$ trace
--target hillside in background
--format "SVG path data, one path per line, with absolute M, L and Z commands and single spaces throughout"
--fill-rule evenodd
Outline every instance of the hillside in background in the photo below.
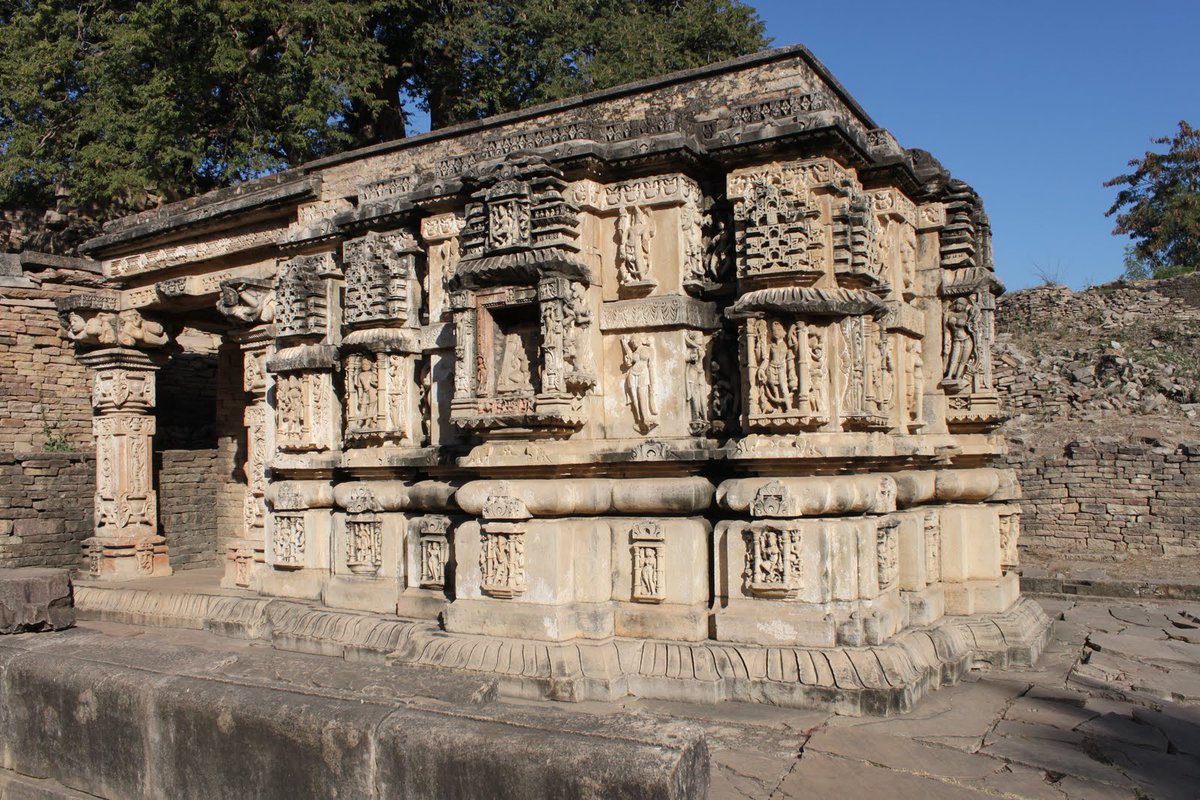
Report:
M 1057 284 L 1018 291 L 1002 297 L 997 309 L 996 380 L 1012 416 L 1005 430 L 1020 439 L 1032 431 L 1056 441 L 1093 436 L 1171 440 L 1200 438 L 1200 273 L 1170 279 L 1115 282 L 1076 292 Z

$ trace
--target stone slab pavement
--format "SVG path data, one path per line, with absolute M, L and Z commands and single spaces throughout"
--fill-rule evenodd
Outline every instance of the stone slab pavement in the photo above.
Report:
M 481 695 L 468 676 L 408 674 L 396 682 L 387 668 L 317 656 L 302 656 L 203 632 L 84 621 L 81 629 L 113 638 L 128 637 L 229 653 L 218 660 L 230 679 L 287 681 L 306 691 L 395 694 L 394 702 L 452 708 L 466 703 L 478 714 L 573 718 L 579 730 L 602 730 L 634 720 L 640 730 L 667 730 L 680 725 L 702 729 L 710 757 L 710 797 L 720 800 L 735 798 L 871 798 L 935 800 L 942 798 L 1049 798 L 1059 800 L 1200 798 L 1200 602 L 1041 598 L 1055 623 L 1052 640 L 1036 668 L 974 673 L 965 681 L 927 696 L 911 713 L 891 718 L 851 717 L 749 704 L 697 705 L 630 698 L 623 702 L 566 704 Z
M 706 727 L 712 763 L 710 797 L 720 800 L 735 798 L 874 798 L 931 800 L 999 797 L 1056 800 L 1106 800 L 1110 798 L 1194 800 L 1200 796 L 1200 603 L 1044 598 L 1039 600 L 1055 622 L 1052 642 L 1036 668 L 972 674 L 968 681 L 930 694 L 909 714 L 891 718 L 852 718 L 751 706 L 688 707 L 667 703 L 632 702 L 626 705 L 674 719 L 689 718 Z

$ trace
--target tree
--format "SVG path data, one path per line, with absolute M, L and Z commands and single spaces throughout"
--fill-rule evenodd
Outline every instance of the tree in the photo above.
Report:
M 0 207 L 58 208 L 86 218 L 90 229 L 104 219 L 258 176 L 341 150 L 404 136 L 412 107 L 428 110 L 434 127 L 498 113 L 652 75 L 748 53 L 765 46 L 764 27 L 753 10 L 738 0 L 215 0 L 0 0 Z
M 1173 137 L 1162 137 L 1151 140 L 1155 144 L 1170 146 L 1166 153 L 1146 152 L 1143 158 L 1130 160 L 1129 165 L 1135 170 L 1107 181 L 1104 186 L 1124 186 L 1106 216 L 1117 214 L 1114 235 L 1129 235 L 1132 241 L 1126 253 L 1126 272 L 1128 277 L 1145 276 L 1164 277 L 1200 269 L 1200 130 L 1180 120 L 1178 133 Z

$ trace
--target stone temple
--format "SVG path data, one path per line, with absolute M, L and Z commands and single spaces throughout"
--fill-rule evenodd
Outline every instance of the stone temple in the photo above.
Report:
M 571 700 L 637 697 L 827 707 L 849 714 L 898 712 L 976 666 L 1032 663 L 1044 643 L 1049 621 L 1017 586 L 1018 490 L 1012 471 L 992 466 L 1004 445 L 991 431 L 1004 418 L 992 380 L 993 305 L 1003 287 L 993 271 L 989 225 L 978 194 L 923 151 L 903 149 L 804 48 L 787 48 L 347 153 L 113 223 L 86 247 L 103 264 L 104 288 L 59 301 L 60 318 L 94 376 L 95 530 L 84 550 L 80 599 L 96 605 L 122 581 L 171 575 L 172 543 L 156 525 L 155 424 L 156 372 L 187 352 L 188 331 L 220 337 L 219 417 L 235 420 L 239 469 L 220 490 L 225 596 L 283 598 L 393 624 L 392 661 L 497 674 L 503 694 Z

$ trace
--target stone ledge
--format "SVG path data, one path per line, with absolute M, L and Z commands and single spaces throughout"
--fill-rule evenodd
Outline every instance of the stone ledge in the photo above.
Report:
M 1024 599 L 1004 614 L 947 619 L 929 628 L 907 631 L 881 646 L 829 648 L 770 647 L 716 642 L 664 642 L 617 638 L 597 641 L 578 640 L 561 644 L 445 633 L 434 623 L 330 609 L 296 601 L 99 587 L 94 585 L 77 588 L 77 603 L 84 618 L 143 625 L 201 629 L 241 638 L 265 640 L 279 650 L 320 654 L 348 660 L 430 667 L 494 676 L 501 695 L 534 699 L 613 701 L 629 695 L 650 699 L 713 703 L 725 701 L 752 702 L 799 708 L 829 709 L 844 715 L 885 715 L 907 712 L 928 692 L 959 681 L 971 667 L 1025 665 L 1037 660 L 1051 624 L 1037 605 Z
M 709 753 L 701 729 L 684 723 L 664 723 L 628 714 L 600 716 L 544 708 L 532 710 L 490 702 L 486 692 L 468 694 L 461 685 L 430 700 L 427 675 L 415 682 L 404 668 L 368 666 L 242 647 L 196 646 L 186 638 L 110 636 L 88 629 L 35 637 L 14 637 L 0 642 L 0 727 L 5 745 L 6 774 L 0 777 L 0 789 L 33 784 L 67 791 L 46 791 L 39 796 L 73 797 L 72 789 L 101 797 L 369 797 L 456 798 L 688 798 L 706 795 Z

